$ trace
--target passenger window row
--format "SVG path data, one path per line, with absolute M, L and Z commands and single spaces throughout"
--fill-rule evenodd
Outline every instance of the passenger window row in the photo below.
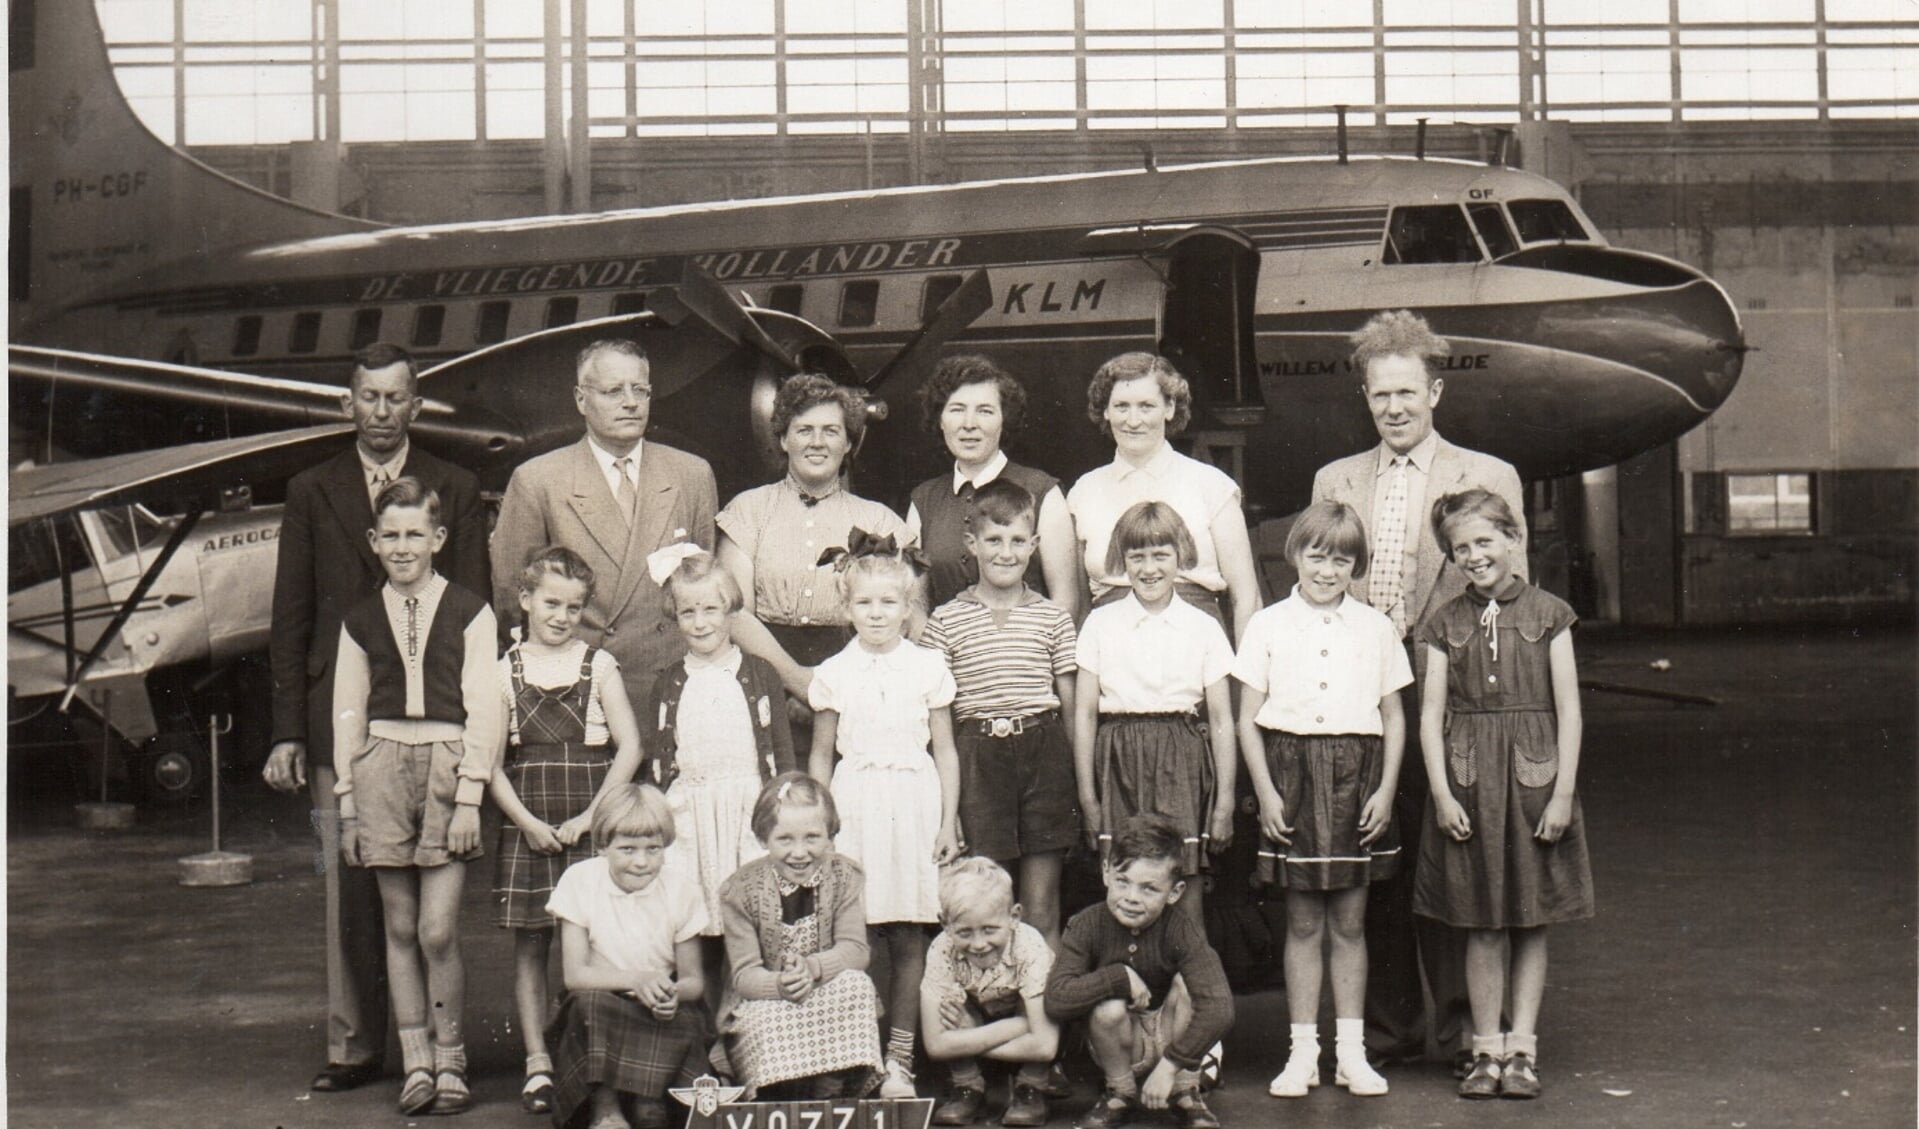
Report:
M 849 279 L 841 282 L 836 321 L 839 328 L 867 328 L 879 323 L 880 279 Z M 434 303 L 411 306 L 411 323 L 404 340 L 411 349 L 433 349 L 447 343 L 448 305 Z M 508 339 L 515 303 L 507 298 L 479 302 L 472 316 L 472 345 L 486 346 Z M 354 309 L 349 316 L 347 351 L 356 351 L 381 339 L 389 312 L 398 320 L 405 312 L 377 306 Z M 323 311 L 296 311 L 286 324 L 285 353 L 310 356 L 319 350 L 323 325 Z M 236 319 L 231 344 L 232 358 L 259 356 L 265 341 L 265 315 L 247 314 Z M 961 285 L 961 275 L 941 273 L 924 279 L 919 312 L 921 324 L 925 324 Z M 539 328 L 558 328 L 580 321 L 581 299 L 575 295 L 548 297 L 541 308 Z M 772 284 L 758 300 L 765 308 L 801 316 L 806 287 L 800 283 Z M 645 311 L 648 291 L 632 291 L 613 294 L 607 316 L 623 316 Z

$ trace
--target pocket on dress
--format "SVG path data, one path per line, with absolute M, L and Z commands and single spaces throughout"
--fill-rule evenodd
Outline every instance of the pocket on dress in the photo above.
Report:
M 1470 742 L 1448 738 L 1447 746 L 1449 763 L 1454 783 L 1463 788 L 1473 788 L 1477 783 L 1476 749 Z
M 1513 760 L 1515 777 L 1520 785 L 1530 788 L 1541 788 L 1551 785 L 1557 777 L 1558 753 L 1556 743 L 1519 741 L 1514 743 Z

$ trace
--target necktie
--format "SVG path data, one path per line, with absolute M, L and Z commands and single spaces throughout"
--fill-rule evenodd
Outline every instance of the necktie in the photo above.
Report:
M 373 470 L 370 476 L 369 495 L 370 503 L 376 505 L 380 494 L 392 481 L 392 477 L 384 466 Z
M 417 657 L 418 651 L 418 624 L 417 620 L 418 604 L 418 598 L 408 597 L 405 602 L 407 617 L 407 628 L 406 637 L 408 657 L 413 658 Z
M 620 511 L 629 526 L 634 521 L 637 496 L 637 491 L 633 481 L 633 460 L 629 457 L 618 459 L 615 464 L 621 478 L 616 496 Z
M 1394 457 L 1388 473 L 1387 491 L 1375 520 L 1375 550 L 1372 561 L 1369 600 L 1372 605 L 1388 615 L 1400 637 L 1404 638 L 1408 629 L 1408 615 L 1403 596 L 1402 580 L 1408 505 L 1408 456 L 1400 455 Z

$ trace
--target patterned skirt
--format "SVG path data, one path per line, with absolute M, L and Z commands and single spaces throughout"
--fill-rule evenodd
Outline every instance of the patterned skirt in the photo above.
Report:
M 520 800 L 535 817 L 555 827 L 585 810 L 606 778 L 611 762 L 609 747 L 566 744 L 509 748 L 508 778 Z M 494 888 L 497 924 L 504 928 L 551 929 L 556 924 L 544 907 L 562 873 L 569 866 L 593 856 L 590 837 L 583 833 L 574 846 L 552 855 L 534 853 L 517 826 L 507 819 L 501 826 Z
M 866 973 L 849 969 L 820 984 L 801 1004 L 781 999 L 741 1000 L 735 1003 L 725 1025 L 726 1051 L 749 1095 L 768 1085 L 862 1067 L 873 1072 L 868 1081 L 847 1096 L 859 1096 L 876 1080 L 880 1062 L 877 994 Z M 816 952 L 817 917 L 810 917 L 786 926 L 781 956 Z
M 564 1125 L 588 1099 L 594 1085 L 604 1085 L 649 1101 L 661 1098 L 669 1086 L 687 1086 L 706 1070 L 705 1052 L 712 1036 L 709 1015 L 702 1001 L 683 1002 L 673 1020 L 661 1022 L 633 997 L 607 991 L 568 992 L 546 1033 L 555 1064 L 554 1125 Z
M 1296 890 L 1327 891 L 1354 888 L 1385 879 L 1396 871 L 1400 851 L 1397 825 L 1392 823 L 1380 837 L 1362 847 L 1358 821 L 1366 800 L 1379 787 L 1383 772 L 1382 738 L 1363 735 L 1301 735 L 1265 729 L 1267 762 L 1272 781 L 1284 804 L 1285 816 L 1294 829 L 1290 846 L 1261 837 L 1255 878 L 1261 883 Z
M 1213 793 L 1213 770 L 1210 747 L 1196 718 L 1185 714 L 1109 714 L 1101 717 L 1095 741 L 1095 778 L 1100 801 L 1099 822 L 1101 856 L 1109 855 L 1112 838 L 1125 818 L 1153 812 L 1169 817 L 1181 830 L 1186 840 L 1181 860 L 1183 875 L 1198 875 L 1206 852 L 1201 848 Z

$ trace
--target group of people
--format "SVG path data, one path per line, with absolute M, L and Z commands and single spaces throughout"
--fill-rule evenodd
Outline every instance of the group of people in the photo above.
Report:
M 985 1059 L 1012 1068 L 1002 1125 L 1041 1126 L 1066 1086 L 1061 1029 L 1082 1029 L 1103 1090 L 1078 1127 L 1114 1129 L 1145 1109 L 1169 1109 L 1183 1129 L 1217 1126 L 1204 1098 L 1234 1003 L 1200 916 L 1200 874 L 1230 838 L 1242 762 L 1260 813 L 1259 879 L 1285 894 L 1291 1054 L 1268 1092 L 1298 1098 L 1320 1083 L 1320 962 L 1330 940 L 1336 1083 L 1361 1096 L 1388 1090 L 1378 1067 L 1424 1055 L 1422 960 L 1442 1052 L 1460 1048 L 1463 1097 L 1534 1097 L 1546 925 L 1591 914 L 1590 877 L 1575 789 L 1581 729 L 1567 605 L 1527 584 L 1518 478 L 1504 462 L 1449 445 L 1432 430 L 1446 343 L 1405 311 L 1378 315 L 1353 340 L 1381 446 L 1324 468 L 1285 543 L 1300 584 L 1263 610 L 1247 527 L 1232 478 L 1170 446 L 1191 415 L 1187 383 L 1163 357 L 1123 353 L 1094 374 L 1087 411 L 1117 450 L 1070 489 L 1002 451 L 1026 404 L 1021 383 L 982 356 L 945 359 L 922 390 L 926 421 L 954 457 L 953 470 L 917 487 L 905 517 L 848 491 L 843 467 L 865 424 L 864 402 L 826 377 L 797 375 L 780 387 L 772 420 L 788 472 L 719 508 L 710 467 L 645 437 L 652 393 L 646 356 L 631 341 L 597 341 L 579 354 L 574 395 L 587 435 L 514 471 L 489 542 L 472 475 L 410 448 L 406 428 L 420 407 L 411 359 L 389 345 L 361 353 L 344 399 L 358 443 L 290 484 L 275 595 L 275 743 L 265 775 L 276 788 L 310 787 L 327 864 L 329 1053 L 314 1090 L 352 1089 L 381 1075 L 389 1000 L 403 1058 L 402 1113 L 457 1113 L 468 1107 L 458 913 L 465 863 L 481 856 L 479 804 L 489 794 L 502 814 L 494 885 L 497 924 L 515 931 L 515 1015 L 527 1051 L 522 1107 L 592 1129 L 666 1125 L 665 1089 L 712 1071 L 765 1098 L 914 1097 L 921 1054 L 951 1071 L 935 1123 L 965 1126 L 986 1110 Z M 1097 851 L 1107 896 L 1062 924 L 1061 877 L 1069 850 Z M 547 968 L 557 934 L 565 995 L 552 1007 Z

